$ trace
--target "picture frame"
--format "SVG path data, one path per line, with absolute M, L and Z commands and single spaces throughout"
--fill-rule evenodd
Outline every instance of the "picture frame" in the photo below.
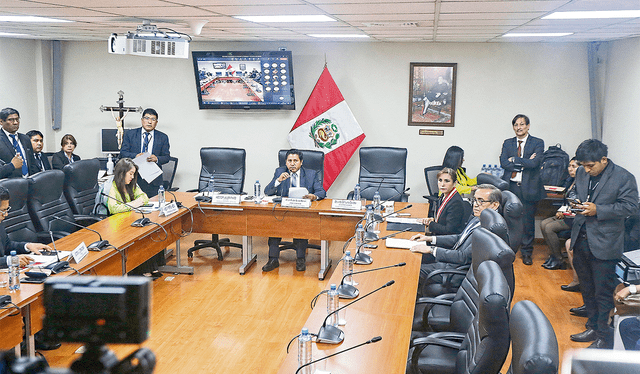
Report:
M 410 65 L 410 76 L 409 99 L 408 122 L 408 126 L 427 126 L 454 127 L 455 123 L 455 107 L 457 63 L 412 63 Z

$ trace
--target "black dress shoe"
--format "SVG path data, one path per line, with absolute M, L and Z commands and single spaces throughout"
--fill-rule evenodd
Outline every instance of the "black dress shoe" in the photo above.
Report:
M 583 317 L 587 317 L 587 312 L 586 307 L 587 306 L 583 305 L 582 306 L 574 308 L 570 308 L 570 313 L 576 316 Z
M 577 284 L 572 286 L 568 285 L 561 285 L 561 289 L 564 291 L 571 292 L 580 292 L 580 284 Z
M 296 270 L 299 271 L 305 271 L 306 269 L 306 263 L 305 258 L 298 258 L 296 261 Z
M 551 260 L 546 263 L 542 265 L 545 269 L 551 270 L 566 269 L 566 265 L 564 261 L 554 258 L 551 259 Z
M 522 261 L 524 265 L 532 265 L 532 259 L 530 255 L 527 255 L 523 254 L 522 257 Z
M 541 266 L 546 267 L 553 259 L 552 255 L 551 257 L 550 255 L 547 259 Z
M 589 347 L 589 348 L 602 349 L 613 349 L 613 341 L 611 340 L 606 340 L 602 338 L 597 338 Z
M 274 258 L 270 258 L 266 264 L 262 267 L 262 271 L 267 272 L 271 271 L 278 267 L 279 267 L 279 263 L 278 259 Z
M 587 330 L 577 334 L 570 335 L 570 339 L 573 341 L 578 342 L 589 342 L 597 340 L 596 331 L 591 329 L 587 329 Z
M 35 343 L 35 349 L 38 350 L 42 350 L 46 351 L 53 350 L 57 349 L 61 347 L 61 343 L 57 342 L 52 342 L 40 341 L 36 340 Z

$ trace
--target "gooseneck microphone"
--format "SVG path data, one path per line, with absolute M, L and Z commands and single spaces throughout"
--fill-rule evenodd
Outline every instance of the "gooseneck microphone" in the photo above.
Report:
M 87 247 L 89 250 L 100 251 L 107 248 L 110 244 L 107 240 L 103 240 L 101 234 L 97 231 L 87 227 L 85 227 L 74 222 L 63 219 L 54 215 L 53 218 L 64 222 L 73 225 L 82 229 L 86 229 L 95 233 L 98 235 L 100 240 L 92 243 Z
M 306 367 L 329 358 L 346 352 L 362 346 L 365 345 L 378 342 L 383 339 L 382 338 L 381 336 L 377 336 L 365 342 L 335 353 L 329 355 L 302 365 L 296 370 L 295 374 L 299 374 L 300 370 Z
M 363 252 L 359 252 L 361 248 L 356 248 L 356 253 L 354 257 L 354 263 L 360 265 L 367 265 L 371 264 L 374 260 L 370 256 Z M 386 239 L 407 231 L 411 231 L 411 227 L 408 227 L 403 230 L 395 232 L 380 238 L 376 237 L 372 239 L 365 239 L 363 245 L 380 240 Z
M 383 222 L 384 218 L 408 209 L 412 208 L 412 204 L 410 204 L 393 212 L 380 216 L 379 215 L 377 219 L 374 214 L 374 218 L 372 222 L 367 222 L 365 229 L 365 239 L 368 240 L 377 240 L 377 234 L 373 232 L 368 231 L 369 227 L 375 222 Z
M 140 218 L 134 221 L 131 225 L 131 226 L 136 227 L 143 227 L 153 223 L 150 219 L 146 218 L 143 211 L 140 209 L 109 195 L 101 191 L 100 193 L 101 195 L 114 200 L 126 206 L 131 208 L 134 211 L 141 214 L 143 218 Z
M 69 262 L 67 261 L 61 261 L 59 255 L 58 251 L 56 247 L 52 231 L 49 230 L 49 232 L 53 247 L 54 251 L 56 254 L 57 262 L 54 263 L 46 266 L 45 268 L 50 269 L 53 274 L 56 274 L 60 272 L 65 271 L 68 267 L 69 269 Z
M 176 206 L 179 208 L 183 208 L 183 204 L 181 202 L 177 201 L 177 197 L 176 196 L 172 191 L 167 190 L 164 192 L 166 192 L 172 195 L 174 199 L 172 200 L 176 202 Z
M 389 198 L 376 205 L 373 205 L 373 209 L 375 210 L 378 206 L 382 206 L 383 205 L 387 202 L 409 191 L 411 187 L 407 187 L 406 189 L 402 191 L 397 193 Z M 375 215 L 374 216 L 375 218 Z
M 345 284 L 344 283 L 346 277 L 358 274 L 374 271 L 386 269 L 396 267 L 401 267 L 406 265 L 405 261 L 400 263 L 396 264 L 377 268 L 347 273 L 342 278 L 340 284 L 337 288 L 338 293 L 340 298 L 347 299 L 352 299 L 356 298 L 359 294 L 359 290 L 355 287 L 353 285 Z
M 344 339 L 344 332 L 338 328 L 332 325 L 327 325 L 327 322 L 330 316 L 337 313 L 341 310 L 355 303 L 380 290 L 386 287 L 393 285 L 396 281 L 392 280 L 382 286 L 345 305 L 328 314 L 325 319 L 317 335 L 317 342 L 321 343 L 336 344 L 341 343 Z

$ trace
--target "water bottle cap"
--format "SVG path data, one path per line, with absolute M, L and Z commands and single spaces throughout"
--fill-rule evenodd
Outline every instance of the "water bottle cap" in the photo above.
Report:
M 364 229 L 362 223 L 359 223 L 357 227 L 357 230 Z
M 256 180 L 256 183 L 259 183 L 259 180 Z
M 337 288 L 336 284 L 331 284 L 330 286 L 330 290 L 333 291 L 335 291 Z
M 16 254 L 16 251 L 11 251 L 10 254 L 12 256 L 16 256 L 17 252 Z
M 309 333 L 308 328 L 304 327 L 303 329 L 302 327 L 301 334 L 302 335 L 307 335 Z
M 367 205 L 367 210 L 373 210 L 373 206 L 369 205 Z
M 345 256 L 349 256 L 350 258 L 351 252 L 350 251 L 346 251 L 345 254 Z

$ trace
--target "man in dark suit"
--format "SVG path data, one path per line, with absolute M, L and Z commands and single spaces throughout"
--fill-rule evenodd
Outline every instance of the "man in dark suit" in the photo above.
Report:
M 17 133 L 20 125 L 20 116 L 18 111 L 12 108 L 5 108 L 0 111 L 0 123 L 2 127 L 2 131 L 0 131 L 0 177 L 4 178 L 11 177 L 26 177 L 39 171 L 34 158 L 32 146 L 29 139 L 26 135 Z
M 158 114 L 154 109 L 149 108 L 143 111 L 141 122 L 142 124 L 141 128 L 129 130 L 125 132 L 120 152 L 120 158 L 128 157 L 133 159 L 144 153 L 150 153 L 150 156 L 146 158 L 148 162 L 155 162 L 160 166 L 170 161 L 170 148 L 168 136 L 162 132 L 155 129 L 158 122 Z M 138 178 L 138 184 L 148 197 L 152 197 L 156 195 L 163 180 L 161 175 L 149 183 L 142 178 Z
M 31 142 L 37 167 L 38 167 L 39 171 L 51 170 L 52 168 L 50 164 L 47 156 L 42 153 L 43 147 L 43 135 L 40 131 L 36 130 L 32 130 L 28 132 L 27 131 L 26 136 L 29 137 Z
M 543 198 L 545 194 L 544 188 L 540 176 L 540 170 L 544 149 L 544 140 L 529 135 L 530 121 L 526 115 L 518 114 L 512 119 L 512 124 L 516 137 L 504 140 L 500 157 L 501 166 L 504 170 L 503 179 L 509 183 L 509 190 L 515 194 L 521 201 L 523 205 L 523 237 L 521 247 L 522 260 L 525 265 L 532 265 L 533 242 L 535 234 L 535 214 L 537 202 Z
M 303 160 L 303 155 L 301 151 L 296 149 L 291 149 L 286 154 L 286 165 L 276 169 L 272 181 L 265 187 L 264 192 L 267 195 L 276 195 L 284 197 L 288 197 L 290 187 L 303 187 L 307 189 L 308 194 L 302 197 L 313 201 L 323 199 L 326 195 L 320 177 L 315 170 L 302 168 Z M 270 237 L 268 241 L 269 249 L 269 261 L 263 266 L 262 270 L 267 272 L 279 267 L 279 255 L 280 251 L 279 246 L 281 238 Z M 306 270 L 306 265 L 305 256 L 308 240 L 304 239 L 293 239 L 297 254 L 296 266 L 296 270 L 301 271 Z
M 473 216 L 467 223 L 463 231 L 459 234 L 428 236 L 422 234 L 418 234 L 412 237 L 411 240 L 422 241 L 432 244 L 429 246 L 422 244 L 418 244 L 412 247 L 411 251 L 425 254 L 426 259 L 421 267 L 419 285 L 419 290 L 421 290 L 429 274 L 437 269 L 454 268 L 460 265 L 470 264 L 472 260 L 472 245 L 471 235 L 476 228 L 480 227 L 480 222 L 479 218 L 482 212 L 487 209 L 498 210 L 502 197 L 501 191 L 493 185 L 487 184 L 482 184 L 477 186 L 473 200 Z M 442 277 L 437 277 L 440 279 L 433 279 L 434 282 L 442 282 Z M 461 276 L 459 282 L 465 277 Z
M 571 335 L 571 340 L 581 342 L 594 341 L 590 348 L 613 348 L 613 330 L 609 325 L 609 314 L 614 305 L 613 295 L 616 284 L 615 266 L 622 256 L 624 245 L 625 217 L 638 213 L 638 194 L 636 180 L 633 175 L 607 158 L 608 150 L 606 145 L 596 139 L 588 139 L 581 143 L 576 151 L 576 157 L 582 166 L 577 170 L 575 187 L 579 204 L 573 207 L 582 210 L 576 214 L 571 233 L 571 245 L 573 249 L 573 263 L 580 282 L 580 287 L 587 313 L 588 320 L 586 324 L 587 329 L 582 333 Z

